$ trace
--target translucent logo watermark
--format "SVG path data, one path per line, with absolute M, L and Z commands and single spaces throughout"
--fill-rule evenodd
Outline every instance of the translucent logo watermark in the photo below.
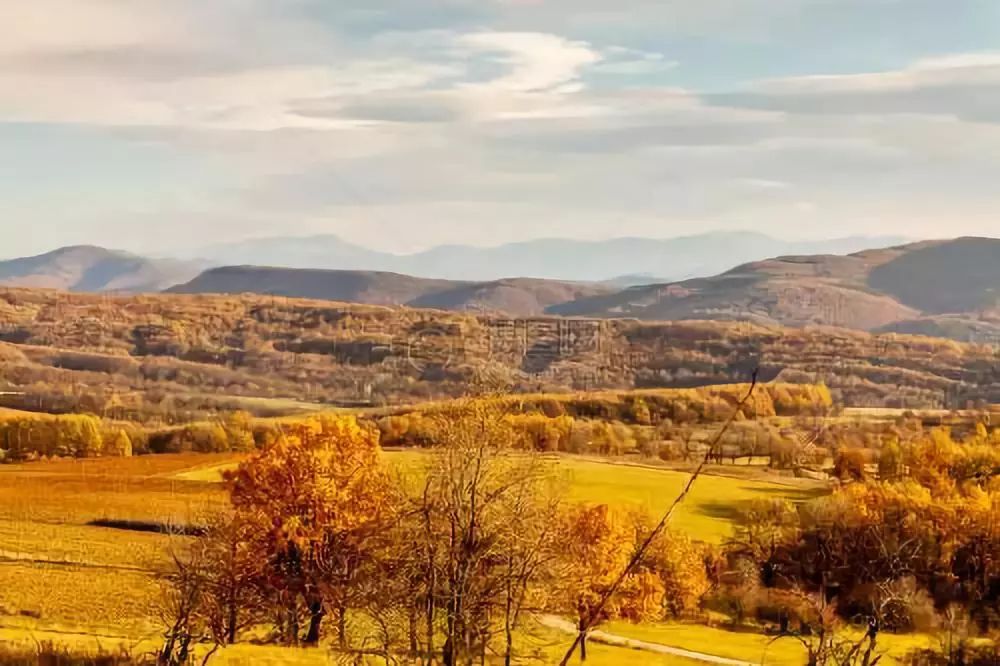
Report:
M 455 332 L 441 327 L 427 327 L 409 336 L 405 345 L 406 361 L 413 369 L 422 374 L 432 369 L 441 370 L 447 369 L 455 360 L 464 340 L 461 334 L 456 338 Z

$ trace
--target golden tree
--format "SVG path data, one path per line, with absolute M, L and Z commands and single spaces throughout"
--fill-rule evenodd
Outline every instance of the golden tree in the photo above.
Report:
M 636 620 L 661 619 L 665 616 L 680 616 L 698 609 L 702 599 L 711 586 L 706 565 L 711 553 L 709 548 L 695 543 L 685 535 L 667 531 L 661 533 L 654 539 L 638 567 L 639 573 L 654 576 L 657 585 L 662 587 L 663 593 L 658 605 L 651 608 L 643 614 L 636 614 Z M 637 541 L 651 530 L 649 517 L 643 516 L 638 524 Z M 649 594 L 642 595 L 648 604 L 652 600 Z
M 266 563 L 266 585 L 284 612 L 280 625 L 282 635 L 289 643 L 298 640 L 300 616 L 304 610 L 310 620 L 305 642 L 316 643 L 321 637 L 321 621 L 331 606 L 337 613 L 341 642 L 345 642 L 345 616 L 356 582 L 370 557 L 375 538 L 384 530 L 393 510 L 392 485 L 381 459 L 377 433 L 360 425 L 353 417 L 320 416 L 285 426 L 273 443 L 226 476 L 237 520 L 249 526 L 248 535 Z
M 632 576 L 624 582 L 621 592 L 605 600 L 606 596 L 629 564 L 634 548 L 634 531 L 627 518 L 606 505 L 579 506 L 566 517 L 564 554 L 566 571 L 564 581 L 567 602 L 577 617 L 581 633 L 581 659 L 586 659 L 586 634 L 591 628 L 588 624 L 619 616 L 622 604 L 629 592 L 641 591 L 662 598 L 663 591 L 646 579 L 641 581 Z M 643 608 L 645 601 L 633 599 L 624 603 L 633 608 Z M 593 616 L 600 612 L 600 617 Z

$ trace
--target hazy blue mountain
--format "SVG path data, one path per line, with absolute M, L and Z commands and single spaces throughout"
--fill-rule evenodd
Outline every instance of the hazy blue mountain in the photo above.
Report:
M 617 276 L 613 278 L 601 281 L 600 283 L 614 289 L 624 289 L 635 286 L 670 282 L 670 280 L 662 277 L 646 273 L 632 274 Z
M 205 266 L 194 262 L 152 259 L 92 246 L 65 247 L 43 255 L 0 262 L 0 284 L 82 291 L 154 292 L 166 289 L 178 293 L 258 293 L 352 302 L 465 311 L 502 312 L 518 316 L 556 315 L 595 318 L 627 317 L 653 321 L 703 319 L 751 319 L 759 323 L 792 326 L 827 325 L 875 331 L 911 332 L 993 344 L 1000 342 L 1000 238 L 965 238 L 897 244 L 894 239 L 845 239 L 806 243 L 785 243 L 757 234 L 713 234 L 662 241 L 626 238 L 603 242 L 544 240 L 487 248 L 448 246 L 413 255 L 399 256 L 370 251 L 329 237 L 269 240 L 271 248 L 296 250 L 299 262 L 321 262 L 333 258 L 342 265 L 379 266 L 382 261 L 402 270 L 299 268 L 273 266 L 281 260 L 256 241 L 225 246 L 230 258 L 243 258 L 271 266 L 239 265 L 199 270 Z M 647 272 L 618 272 L 619 277 L 601 281 L 524 277 L 537 274 L 599 275 L 625 267 L 640 268 L 646 264 L 658 268 Z M 498 270 L 514 277 L 489 280 L 440 278 L 413 274 L 422 268 L 428 273 L 484 275 Z M 675 271 L 690 276 L 718 265 L 727 267 L 710 276 L 671 280 L 661 277 Z M 775 244 L 787 251 L 769 259 L 758 256 Z M 847 252 L 878 241 L 888 246 Z M 728 265 L 748 255 L 753 258 L 734 267 Z
M 193 258 L 203 258 L 218 266 L 232 266 L 241 265 L 348 270 L 393 270 L 386 264 L 394 259 L 393 255 L 372 250 L 344 241 L 333 234 L 303 237 L 276 237 L 235 241 L 230 243 L 217 244 L 195 250 L 187 254 Z
M 86 292 L 114 291 L 135 293 L 160 291 L 172 285 L 192 279 L 207 266 L 204 262 L 146 258 L 128 253 L 92 246 L 71 246 L 57 249 L 41 255 L 0 261 L 0 284 L 7 286 L 46 288 Z
M 659 281 L 670 281 L 717 274 L 740 264 L 775 256 L 795 254 L 846 254 L 866 249 L 900 244 L 906 240 L 898 237 L 853 237 L 829 240 L 800 242 L 780 240 L 755 232 L 715 232 L 669 239 L 623 238 L 599 241 L 585 241 L 565 239 L 540 239 L 484 248 L 462 245 L 448 245 L 409 255 L 398 255 L 370 250 L 344 241 L 337 236 L 281 237 L 241 241 L 192 250 L 191 256 L 202 257 L 217 265 L 246 265 L 347 270 L 387 271 L 428 278 L 481 281 L 517 277 L 580 281 L 609 281 L 624 275 L 648 275 Z

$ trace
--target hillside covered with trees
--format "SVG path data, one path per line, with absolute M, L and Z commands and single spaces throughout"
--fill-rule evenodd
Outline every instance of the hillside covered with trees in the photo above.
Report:
M 1000 401 L 1000 369 L 994 348 L 931 338 L 827 328 L 787 329 L 726 322 L 645 323 L 629 320 L 485 317 L 432 310 L 378 307 L 247 295 L 238 297 L 173 295 L 117 297 L 13 289 L 0 292 L 0 404 L 13 408 L 49 412 L 88 412 L 116 418 L 173 423 L 239 407 L 261 415 L 286 413 L 323 404 L 374 406 L 463 395 L 471 378 L 488 371 L 517 392 L 569 392 L 600 389 L 679 388 L 742 382 L 758 364 L 763 381 L 825 384 L 842 405 L 914 408 L 964 407 Z

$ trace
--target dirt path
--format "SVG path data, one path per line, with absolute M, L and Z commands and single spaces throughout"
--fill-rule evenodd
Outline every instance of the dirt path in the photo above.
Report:
M 0 565 L 7 564 L 14 564 L 76 568 L 131 572 L 149 574 L 158 574 L 156 570 L 137 566 L 108 564 L 68 559 L 48 559 L 37 554 L 0 550 Z
M 603 644 L 660 654 L 675 656 L 701 662 L 723 666 L 758 666 L 755 662 L 742 661 L 668 646 L 662 644 L 645 642 L 599 631 L 592 631 L 589 635 L 589 640 Z M 545 626 L 574 636 L 577 632 L 577 628 L 573 623 L 559 617 L 550 615 L 544 615 L 537 618 Z

